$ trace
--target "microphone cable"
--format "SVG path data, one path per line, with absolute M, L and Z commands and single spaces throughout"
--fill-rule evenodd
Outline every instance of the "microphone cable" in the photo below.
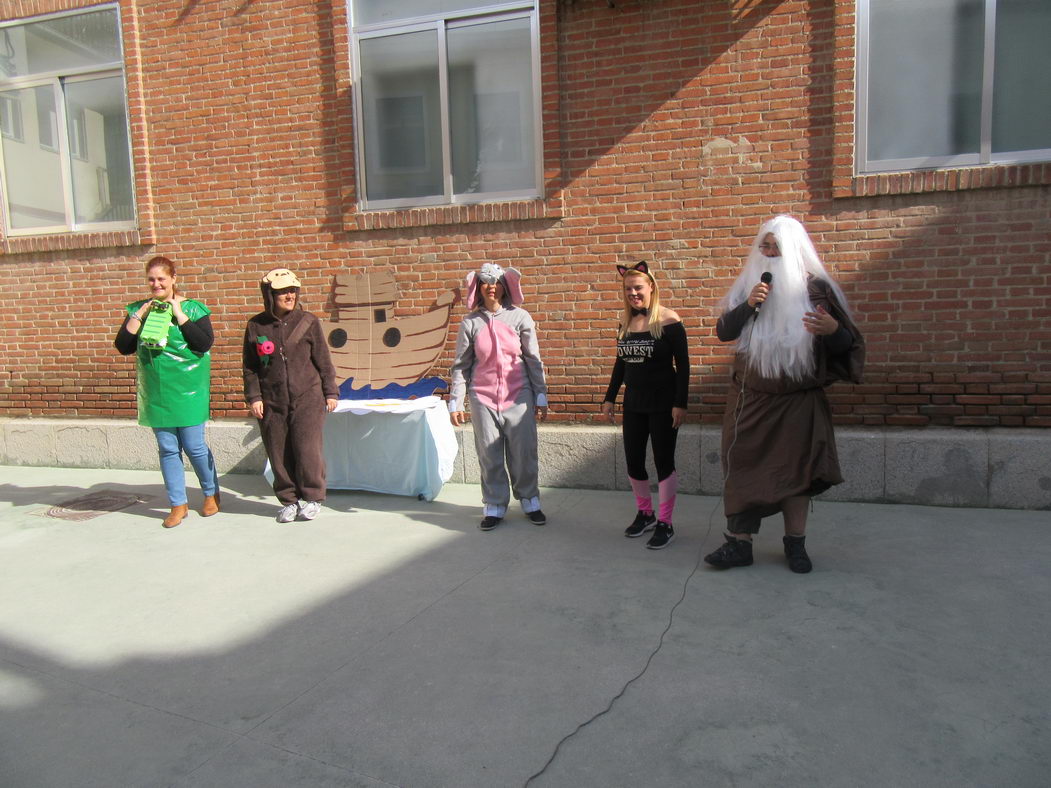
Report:
M 530 776 L 522 786 L 526 788 L 536 779 L 544 774 L 557 757 L 563 745 L 583 729 L 611 711 L 616 702 L 624 696 L 630 686 L 645 675 L 654 659 L 663 646 L 665 638 L 672 626 L 675 612 L 686 597 L 689 583 L 700 566 L 704 547 L 712 531 L 714 514 L 724 497 L 726 483 L 730 476 L 730 455 L 737 441 L 739 420 L 742 414 L 746 391 L 744 376 L 742 376 L 741 387 L 734 410 L 734 424 L 733 437 L 726 454 L 726 469 L 722 479 L 722 490 L 709 514 L 707 528 L 698 548 L 697 557 L 690 573 L 684 580 L 680 597 L 669 611 L 667 624 L 659 637 L 658 643 L 648 656 L 642 669 L 627 681 L 608 703 L 606 707 L 578 725 L 574 730 L 562 737 L 556 745 L 552 753 L 541 769 Z M 756 321 L 750 320 L 747 324 L 750 333 L 751 325 Z

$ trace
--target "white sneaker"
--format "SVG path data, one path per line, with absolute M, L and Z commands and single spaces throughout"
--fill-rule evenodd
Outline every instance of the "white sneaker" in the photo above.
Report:
M 299 501 L 299 518 L 305 520 L 312 520 L 316 518 L 321 509 L 321 503 L 314 501 Z
M 298 512 L 298 508 L 297 504 L 293 503 L 282 506 L 276 518 L 277 523 L 289 523 L 295 520 Z

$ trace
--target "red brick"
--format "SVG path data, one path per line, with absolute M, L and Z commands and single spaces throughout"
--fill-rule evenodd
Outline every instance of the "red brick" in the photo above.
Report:
M 323 24 L 310 0 L 251 4 L 236 15 L 225 4 L 122 0 L 140 231 L 3 240 L 3 284 L 20 295 L 0 332 L 0 415 L 134 415 L 134 364 L 110 350 L 121 303 L 141 296 L 141 262 L 158 252 L 177 259 L 184 289 L 215 308 L 214 416 L 243 418 L 237 357 L 244 320 L 258 309 L 255 281 L 265 268 L 278 263 L 296 268 L 310 284 L 303 295 L 313 309 L 324 312 L 325 284 L 341 268 L 390 267 L 404 286 L 397 314 L 418 313 L 485 259 L 523 269 L 528 307 L 536 317 L 559 419 L 591 423 L 609 372 L 619 302 L 614 263 L 653 260 L 668 301 L 685 318 L 693 344 L 692 419 L 717 424 L 725 399 L 730 351 L 711 337 L 719 305 L 761 220 L 780 210 L 800 215 L 850 299 L 870 345 L 866 384 L 829 389 L 837 422 L 869 425 L 1050 426 L 1048 414 L 1019 416 L 1015 408 L 1047 408 L 1051 378 L 1047 264 L 1051 231 L 1046 204 L 1051 168 L 1040 164 L 856 177 L 853 173 L 854 3 L 789 3 L 745 13 L 734 3 L 690 3 L 683 0 L 625 4 L 540 2 L 545 200 L 360 213 L 357 207 L 347 4 L 333 5 Z M 94 5 L 96 0 L 17 0 L 0 8 L 3 19 Z M 92 282 L 84 297 L 98 308 L 80 315 L 53 317 L 62 300 L 55 281 Z M 446 372 L 452 350 L 448 345 L 435 371 Z M 715 156 L 704 147 L 717 140 L 729 141 Z

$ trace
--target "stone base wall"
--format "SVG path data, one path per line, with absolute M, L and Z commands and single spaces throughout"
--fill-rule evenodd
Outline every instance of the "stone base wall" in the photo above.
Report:
M 1051 509 L 1051 431 L 1039 429 L 873 429 L 840 427 L 836 433 L 845 482 L 822 495 L 827 500 L 994 508 Z M 0 419 L 0 464 L 27 466 L 145 469 L 158 467 L 156 445 L 151 430 L 125 420 L 77 419 L 6 419 Z M 629 490 L 618 427 L 545 425 L 540 428 L 540 481 L 542 486 Z M 680 431 L 677 454 L 680 492 L 718 496 L 722 479 L 719 458 L 720 435 L 717 427 L 690 425 Z M 206 435 L 221 473 L 261 473 L 266 460 L 254 420 L 209 421 Z M 456 430 L 460 446 L 452 482 L 475 483 L 479 478 L 470 426 Z

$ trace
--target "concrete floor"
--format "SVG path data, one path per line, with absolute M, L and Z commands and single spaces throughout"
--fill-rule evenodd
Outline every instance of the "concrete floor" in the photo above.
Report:
M 292 786 L 521 786 L 544 766 L 562 738 L 604 708 L 646 664 L 690 578 L 660 651 L 612 708 L 564 743 L 536 786 L 1047 786 L 1051 781 L 1051 515 L 1041 512 L 839 503 L 816 503 L 807 540 L 816 570 L 805 577 L 789 573 L 782 557 L 778 522 L 766 524 L 753 567 L 717 572 L 697 560 L 722 541 L 717 499 L 679 496 L 676 541 L 662 552 L 620 536 L 634 509 L 628 493 L 555 489 L 543 491 L 549 526 L 533 527 L 516 512 L 492 533 L 479 532 L 478 488 L 449 484 L 435 502 L 370 494 L 335 492 L 317 522 L 275 524 L 276 505 L 261 477 L 224 476 L 224 512 L 208 521 L 193 514 L 175 530 L 159 528 L 166 504 L 158 472 L 0 467 L 0 786 L 142 786 L 286 788 Z M 43 516 L 48 506 L 100 489 L 132 491 L 150 500 L 91 520 L 72 522 Z

